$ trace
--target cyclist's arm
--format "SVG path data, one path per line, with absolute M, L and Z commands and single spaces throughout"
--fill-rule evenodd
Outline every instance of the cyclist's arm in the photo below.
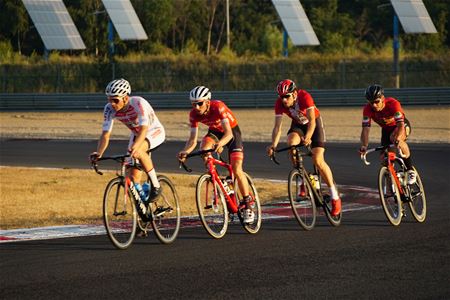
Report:
M 313 134 L 316 127 L 316 119 L 314 106 L 310 107 L 306 110 L 306 116 L 308 119 L 307 131 L 304 137 L 304 143 L 305 145 L 309 145 L 311 142 L 311 138 Z
M 195 148 L 197 144 L 198 132 L 198 127 L 191 127 L 190 134 L 190 136 L 184 148 L 180 153 L 185 153 L 187 154 L 193 151 Z
M 282 117 L 282 115 L 275 115 L 274 128 L 273 126 L 272 135 L 272 143 L 270 147 L 271 147 L 274 149 L 276 148 L 279 142 L 281 135 Z
M 107 148 L 109 144 L 109 141 L 111 132 L 109 131 L 103 131 L 99 139 L 97 149 L 98 156 L 99 158 L 102 157 L 103 154 Z
M 364 151 L 368 149 L 367 148 L 369 143 L 369 137 L 370 127 L 366 126 L 368 127 L 362 127 L 362 129 L 360 139 L 361 144 L 360 148 L 360 152 L 366 152 Z
M 233 137 L 233 133 L 231 128 L 230 123 L 228 118 L 223 118 L 225 119 L 221 119 L 221 123 L 222 127 L 224 130 L 224 134 L 217 144 L 216 149 L 219 149 L 227 144 Z
M 139 126 L 139 131 L 135 138 L 134 142 L 130 149 L 129 148 L 131 156 L 134 157 L 135 153 L 140 149 L 144 141 L 145 141 L 148 130 L 148 126 L 146 125 L 141 125 L 143 126 Z

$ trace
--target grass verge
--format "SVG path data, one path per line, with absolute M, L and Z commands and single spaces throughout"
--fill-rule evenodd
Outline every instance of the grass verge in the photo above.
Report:
M 27 228 L 46 226 L 81 224 L 102 224 L 102 205 L 103 193 L 108 181 L 116 176 L 114 171 L 106 171 L 102 177 L 90 170 L 62 169 L 46 169 L 11 167 L 0 167 L 0 229 Z M 180 205 L 183 215 L 197 215 L 195 203 L 195 186 L 198 175 L 166 174 L 174 183 L 180 199 Z M 266 203 L 281 198 L 285 198 L 287 194 L 286 184 L 263 180 L 254 180 L 262 203 Z

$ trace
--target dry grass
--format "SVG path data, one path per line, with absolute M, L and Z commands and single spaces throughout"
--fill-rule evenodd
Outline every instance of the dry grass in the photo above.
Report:
M 43 226 L 102 223 L 102 202 L 103 192 L 107 182 L 115 176 L 114 172 L 106 172 L 102 177 L 90 170 L 32 169 L 13 167 L 0 167 L 0 208 L 0 229 L 25 228 Z M 183 215 L 197 215 L 194 194 L 197 175 L 166 174 L 175 184 L 180 200 L 180 205 Z M 255 183 L 263 203 L 274 200 L 276 195 L 286 195 L 286 184 L 258 180 Z

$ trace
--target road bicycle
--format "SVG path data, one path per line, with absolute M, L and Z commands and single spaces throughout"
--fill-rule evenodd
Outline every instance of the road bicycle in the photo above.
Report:
M 126 249 L 131 245 L 136 235 L 138 228 L 145 237 L 147 235 L 151 225 L 155 234 L 161 243 L 166 244 L 172 243 L 176 238 L 178 234 L 180 226 L 180 212 L 179 199 L 174 185 L 169 178 L 163 175 L 158 175 L 158 179 L 161 186 L 161 194 L 155 201 L 148 204 L 144 202 L 127 172 L 131 168 L 143 169 L 134 159 L 129 159 L 130 154 L 106 157 L 101 157 L 97 161 L 92 163 L 93 168 L 98 174 L 103 175 L 102 171 L 99 171 L 97 162 L 107 160 L 113 160 L 119 164 L 117 172 L 117 177 L 113 178 L 107 185 L 104 193 L 103 202 L 103 220 L 109 238 L 115 247 L 119 249 Z M 151 183 L 148 178 L 147 181 L 151 187 Z
M 330 224 L 334 226 L 339 226 L 342 218 L 342 212 L 335 216 L 331 215 L 332 208 L 331 197 L 323 193 L 322 182 L 319 170 L 314 165 L 314 172 L 309 172 L 304 165 L 303 160 L 304 156 L 312 156 L 311 150 L 307 147 L 307 152 L 301 151 L 303 144 L 298 144 L 276 150 L 275 148 L 270 158 L 273 162 L 280 165 L 276 158 L 276 153 L 292 150 L 296 164 L 294 168 L 290 171 L 288 178 L 288 191 L 290 203 L 295 217 L 302 228 L 306 230 L 312 230 L 316 224 L 317 206 L 322 207 L 325 215 Z
M 255 217 L 253 223 L 244 223 L 243 212 L 245 208 L 245 204 L 232 169 L 232 166 L 221 159 L 214 158 L 210 153 L 216 151 L 213 149 L 194 151 L 186 156 L 188 158 L 198 156 L 206 155 L 206 160 L 207 172 L 201 175 L 198 180 L 196 186 L 196 204 L 202 225 L 211 236 L 217 239 L 223 238 L 228 228 L 228 223 L 234 221 L 234 216 L 237 215 L 240 222 L 246 231 L 251 234 L 255 234 L 260 230 L 262 218 L 261 215 L 261 206 L 257 191 L 252 179 L 248 174 L 244 173 L 249 185 L 249 190 L 254 202 L 253 209 Z M 227 176 L 220 176 L 216 166 L 217 165 L 226 169 Z M 188 172 L 193 172 L 184 162 L 180 164 Z
M 398 148 L 399 155 L 389 150 L 397 147 L 393 144 L 388 146 L 381 146 L 374 148 L 368 149 L 365 153 L 361 154 L 361 158 L 366 165 L 370 165 L 366 158 L 367 154 L 377 151 L 382 152 L 382 159 L 378 177 L 378 186 L 380 198 L 384 213 L 391 224 L 397 227 L 405 215 L 404 203 L 408 203 L 412 214 L 415 220 L 421 223 L 425 221 L 426 217 L 426 198 L 424 188 L 418 170 L 413 168 L 417 175 L 415 184 L 408 184 L 407 169 L 403 160 L 401 150 Z

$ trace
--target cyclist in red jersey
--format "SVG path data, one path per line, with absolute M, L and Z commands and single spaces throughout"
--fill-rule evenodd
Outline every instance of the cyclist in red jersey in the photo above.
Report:
M 190 99 L 193 107 L 189 114 L 190 128 L 190 136 L 183 150 L 179 151 L 178 158 L 180 161 L 184 161 L 187 155 L 194 150 L 197 144 L 198 132 L 198 123 L 202 123 L 208 126 L 208 132 L 203 138 L 200 146 L 202 150 L 214 148 L 218 153 L 222 152 L 224 146 L 228 147 L 229 159 L 239 186 L 240 191 L 246 204 L 246 208 L 244 211 L 244 223 L 252 223 L 254 220 L 254 213 L 252 209 L 253 200 L 249 193 L 249 187 L 242 167 L 244 155 L 240 128 L 236 119 L 232 112 L 222 101 L 216 100 L 211 100 L 211 93 L 209 89 L 204 86 L 198 86 L 190 91 Z
M 375 121 L 382 129 L 381 144 L 385 146 L 392 144 L 397 144 L 403 155 L 403 159 L 407 168 L 407 174 L 408 184 L 414 184 L 417 176 L 412 163 L 410 150 L 406 142 L 411 130 L 410 122 L 405 117 L 403 110 L 399 101 L 394 98 L 384 96 L 384 89 L 379 85 L 375 84 L 370 86 L 366 90 L 365 95 L 368 102 L 363 109 L 363 115 L 361 136 L 360 140 L 361 144 L 359 152 L 364 153 L 367 149 L 369 142 L 369 135 L 371 124 L 371 120 Z
M 267 149 L 268 155 L 271 156 L 276 148 L 280 139 L 283 113 L 292 119 L 291 125 L 288 133 L 287 142 L 289 146 L 298 144 L 301 142 L 306 145 L 311 145 L 313 162 L 317 167 L 323 179 L 330 189 L 332 204 L 332 210 L 331 214 L 336 217 L 341 211 L 341 200 L 333 179 L 332 171 L 325 161 L 324 157 L 325 147 L 324 149 L 325 134 L 320 113 L 316 106 L 310 94 L 304 90 L 298 89 L 293 81 L 289 79 L 285 79 L 278 83 L 277 88 L 278 97 L 275 104 L 275 123 L 272 132 L 272 143 Z M 294 166 L 296 165 L 295 157 L 291 151 L 291 160 Z M 301 197 L 305 193 L 303 183 L 300 188 L 301 192 Z

